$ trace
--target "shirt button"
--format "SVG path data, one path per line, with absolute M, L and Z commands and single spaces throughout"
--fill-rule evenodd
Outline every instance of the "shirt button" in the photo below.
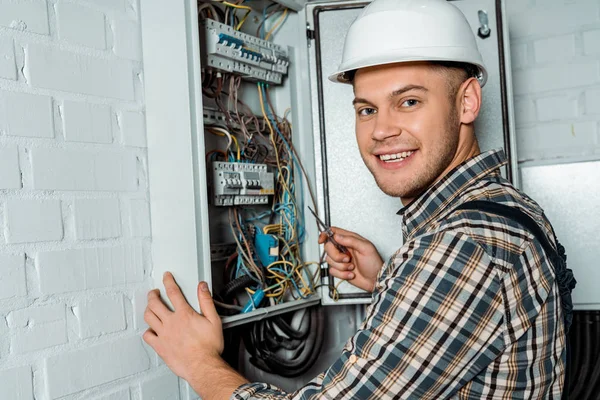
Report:
M 354 354 L 350 355 L 350 356 L 348 361 L 352 364 L 356 363 L 358 358 L 357 357 L 355 354 Z

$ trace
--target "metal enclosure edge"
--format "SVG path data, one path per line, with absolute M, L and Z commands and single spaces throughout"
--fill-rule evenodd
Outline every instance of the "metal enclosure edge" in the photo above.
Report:
M 143 3 L 140 10 L 141 17 L 148 145 L 148 166 L 152 232 L 152 259 L 154 284 L 161 289 L 162 298 L 167 301 L 162 284 L 162 274 L 167 271 L 172 272 L 188 302 L 199 312 L 197 298 L 197 282 L 204 279 L 210 283 L 210 275 L 197 267 L 209 260 L 205 250 L 209 239 L 201 234 L 201 228 L 207 221 L 206 209 L 202 209 L 201 204 L 206 204 L 206 195 L 196 191 L 196 185 L 202 185 L 202 177 L 196 172 L 194 159 L 202 145 L 196 141 L 198 133 L 202 131 L 202 122 L 195 117 L 202 108 L 202 99 L 195 81 L 195 69 L 200 67 L 194 60 L 199 59 L 197 43 L 193 33 L 195 18 L 190 18 L 190 9 L 195 6 L 195 2 L 175 3 L 165 0 Z

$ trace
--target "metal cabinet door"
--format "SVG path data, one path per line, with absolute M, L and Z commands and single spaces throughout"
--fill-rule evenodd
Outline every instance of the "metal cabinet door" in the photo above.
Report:
M 355 137 L 352 86 L 332 83 L 326 77 L 337 69 L 341 59 L 345 36 L 350 25 L 368 2 L 364 1 L 331 1 L 307 4 L 307 19 L 309 27 L 309 37 L 315 37 L 310 43 L 311 88 L 316 88 L 311 95 L 313 108 L 313 124 L 315 135 L 315 152 L 317 159 L 317 182 L 320 206 L 328 223 L 356 232 L 373 241 L 384 258 L 388 258 L 402 245 L 401 220 L 396 214 L 401 205 L 399 199 L 390 197 L 381 192 L 361 159 Z M 483 90 L 483 103 L 481 113 L 475 125 L 481 151 L 504 147 L 510 162 L 503 174 L 516 183 L 516 160 L 514 146 L 514 127 L 512 115 L 512 90 L 510 72 L 507 25 L 503 19 L 502 4 L 500 0 L 459 0 L 452 2 L 465 14 L 476 35 L 481 25 L 479 12 L 484 11 L 488 18 L 490 34 L 487 38 L 478 37 L 477 42 L 489 73 L 489 78 Z M 322 300 L 324 304 L 369 302 L 371 296 L 346 283 L 333 279 L 322 290 Z M 339 301 L 333 301 L 334 287 L 339 291 Z

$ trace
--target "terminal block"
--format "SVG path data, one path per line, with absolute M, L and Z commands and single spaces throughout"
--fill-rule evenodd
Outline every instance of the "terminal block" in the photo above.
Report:
M 270 195 L 274 195 L 274 173 L 268 171 L 267 165 L 263 164 L 220 162 L 212 162 L 213 200 L 213 204 L 217 206 L 251 205 L 268 204 Z
M 289 63 L 289 59 L 287 51 L 284 47 L 236 30 L 232 27 L 210 19 L 203 19 L 200 25 L 201 42 L 203 47 L 202 55 L 204 59 L 202 64 L 218 71 L 237 74 L 248 80 L 264 82 L 274 84 L 281 84 L 283 76 L 287 74 Z

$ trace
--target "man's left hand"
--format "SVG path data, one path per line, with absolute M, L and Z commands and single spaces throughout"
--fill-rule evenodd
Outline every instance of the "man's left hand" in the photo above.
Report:
M 148 293 L 148 304 L 144 314 L 144 319 L 150 328 L 144 333 L 143 338 L 157 353 L 174 373 L 189 382 L 203 375 L 202 367 L 211 364 L 206 361 L 216 358 L 220 359 L 224 344 L 221 320 L 216 310 L 206 282 L 200 282 L 197 289 L 199 303 L 202 315 L 197 313 L 186 301 L 172 274 L 168 272 L 162 277 L 166 293 L 174 308 L 173 312 L 160 300 L 160 293 L 157 288 Z

